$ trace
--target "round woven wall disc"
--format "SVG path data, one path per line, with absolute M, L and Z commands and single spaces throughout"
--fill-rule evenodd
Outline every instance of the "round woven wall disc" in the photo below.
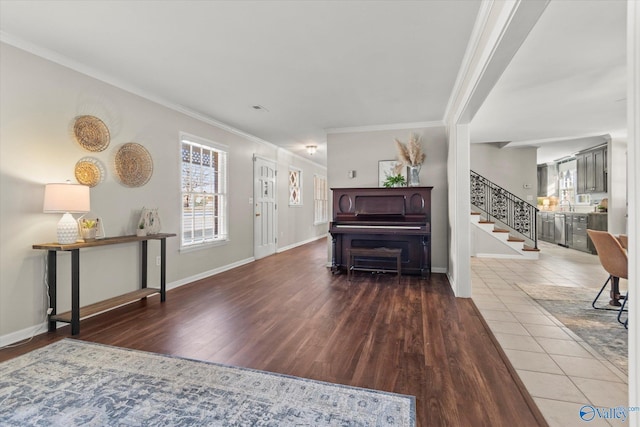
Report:
M 94 187 L 103 181 L 105 176 L 105 172 L 104 167 L 100 161 L 94 158 L 86 157 L 78 161 L 75 166 L 75 175 L 76 179 L 79 183 L 90 187 Z
M 141 145 L 133 142 L 122 145 L 118 150 L 115 157 L 115 166 L 116 174 L 123 185 L 131 187 L 139 187 L 145 185 L 149 180 L 153 172 L 153 164 L 151 154 Z
M 94 116 L 84 115 L 76 118 L 73 129 L 76 140 L 81 147 L 92 152 L 99 152 L 104 150 L 108 147 L 110 140 L 109 130 L 102 120 Z

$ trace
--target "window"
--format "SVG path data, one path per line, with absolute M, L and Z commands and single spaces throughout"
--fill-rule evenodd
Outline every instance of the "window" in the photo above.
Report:
M 226 147 L 191 135 L 181 134 L 181 198 L 182 202 L 181 247 L 193 247 L 213 242 L 224 241 L 228 239 L 227 209 L 227 156 Z
M 326 223 L 328 220 L 328 200 L 327 181 L 325 177 L 317 175 L 314 175 L 314 224 Z
M 302 206 L 302 193 L 301 195 L 302 187 L 302 171 L 294 168 L 289 168 L 289 206 Z

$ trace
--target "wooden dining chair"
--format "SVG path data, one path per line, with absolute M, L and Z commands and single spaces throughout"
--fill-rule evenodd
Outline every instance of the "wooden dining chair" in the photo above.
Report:
M 596 306 L 597 301 L 601 295 L 608 283 L 611 282 L 610 300 L 609 304 L 618 307 L 618 321 L 626 326 L 626 322 L 621 322 L 621 315 L 626 304 L 627 296 L 621 296 L 619 293 L 619 278 L 628 279 L 628 261 L 626 252 L 617 238 L 611 234 L 605 231 L 599 231 L 587 229 L 587 232 L 595 247 L 600 261 L 604 269 L 609 273 L 609 277 L 592 303 L 592 307 L 598 309 L 606 309 L 608 308 Z M 624 299 L 624 303 L 620 304 L 619 299 Z

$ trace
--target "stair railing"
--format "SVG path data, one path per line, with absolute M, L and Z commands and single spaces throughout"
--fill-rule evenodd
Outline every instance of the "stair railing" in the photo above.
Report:
M 535 249 L 537 249 L 537 233 L 536 218 L 538 210 L 535 206 L 522 199 L 500 186 L 471 170 L 471 204 L 486 215 L 488 221 L 492 221 L 496 220 L 504 224 L 513 231 L 519 234 L 532 242 Z

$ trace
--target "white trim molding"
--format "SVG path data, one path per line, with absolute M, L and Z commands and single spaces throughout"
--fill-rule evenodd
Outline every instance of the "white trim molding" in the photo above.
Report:
M 213 118 L 190 109 L 184 106 L 169 101 L 148 92 L 103 72 L 102 72 L 50 50 L 36 45 L 2 31 L 0 31 L 0 41 L 12 46 L 53 62 L 98 80 L 109 84 L 125 91 L 139 96 L 150 101 L 185 115 L 257 143 L 263 144 L 273 148 L 278 148 L 278 146 L 270 142 L 221 122 Z
M 330 128 L 326 128 L 325 131 L 328 134 L 350 133 L 367 132 L 391 130 L 398 130 L 422 128 L 438 127 L 442 127 L 446 124 L 442 121 L 429 121 L 427 122 L 423 122 L 401 123 L 381 125 L 360 126 L 352 127 Z
M 287 251 L 295 248 L 327 237 L 328 235 L 326 232 L 325 234 L 313 237 L 293 244 L 281 247 L 276 250 L 276 253 L 279 253 Z
M 640 289 L 640 270 L 638 266 L 640 262 L 640 245 L 638 241 L 640 237 L 640 174 L 638 170 L 640 166 L 640 1 L 627 1 L 627 71 L 628 75 L 627 98 L 627 125 L 628 139 L 627 143 L 628 181 L 628 209 L 629 265 L 628 291 L 631 296 L 631 302 L 628 313 L 629 335 L 628 349 L 629 371 L 629 407 L 640 407 L 640 371 L 638 365 L 638 361 L 640 357 L 640 317 L 637 303 Z M 640 427 L 640 416 L 637 412 L 629 412 L 629 424 L 633 427 Z

